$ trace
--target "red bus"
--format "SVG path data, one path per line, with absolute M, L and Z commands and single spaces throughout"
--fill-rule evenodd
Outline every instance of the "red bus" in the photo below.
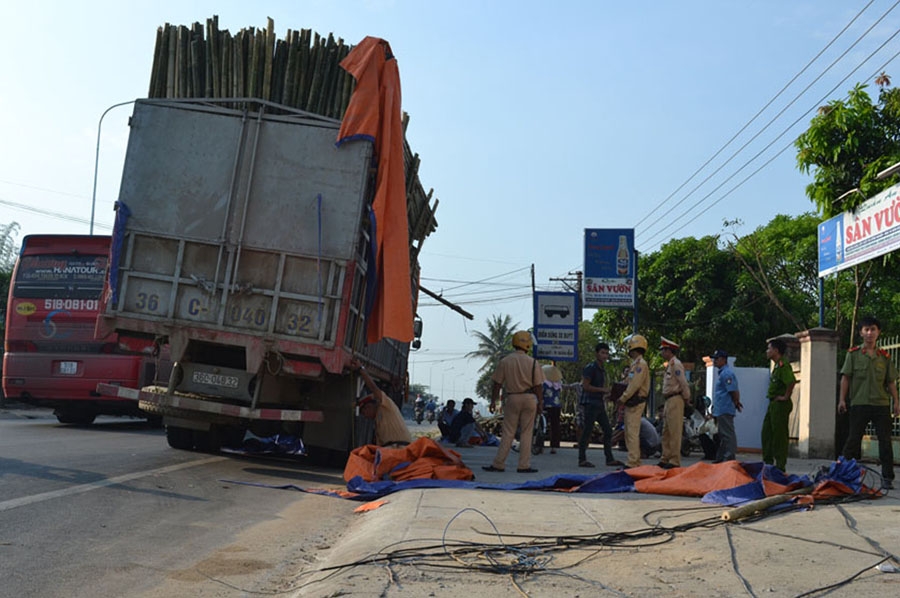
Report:
M 149 417 L 138 409 L 137 402 L 97 394 L 98 382 L 136 388 L 154 382 L 157 364 L 152 357 L 120 352 L 116 339 L 94 340 L 94 330 L 107 268 L 110 236 L 62 235 L 28 235 L 24 239 L 10 282 L 6 321 L 2 377 L 2 389 L 6 398 L 37 406 L 53 408 L 59 423 L 88 425 L 100 414 Z

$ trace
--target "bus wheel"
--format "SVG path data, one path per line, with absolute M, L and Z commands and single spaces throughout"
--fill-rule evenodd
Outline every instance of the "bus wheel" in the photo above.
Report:
M 193 430 L 174 426 L 166 426 L 166 433 L 167 441 L 170 447 L 181 450 L 192 450 L 194 445 L 194 439 Z
M 96 414 L 90 411 L 71 409 L 64 410 L 56 410 L 54 413 L 59 423 L 65 424 L 82 425 L 89 425 L 93 423 L 96 417 Z

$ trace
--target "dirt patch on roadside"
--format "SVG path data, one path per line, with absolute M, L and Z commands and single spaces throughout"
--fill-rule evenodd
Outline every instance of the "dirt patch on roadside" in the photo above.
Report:
M 255 594 L 268 595 L 290 595 L 296 592 L 302 583 L 297 576 L 298 572 L 316 568 L 335 541 L 339 540 L 354 517 L 353 509 L 358 505 L 349 501 L 311 494 L 299 494 L 296 502 L 276 515 L 273 519 L 242 531 L 231 544 L 222 547 L 206 558 L 181 569 L 171 572 L 165 583 L 142 594 L 142 598 L 169 598 L 173 596 L 191 596 L 209 598 L 230 598 Z

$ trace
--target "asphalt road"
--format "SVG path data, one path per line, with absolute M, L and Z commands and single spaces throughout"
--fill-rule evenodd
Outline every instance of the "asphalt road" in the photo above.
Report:
M 283 511 L 300 508 L 329 509 L 332 503 L 344 512 L 346 502 L 295 492 L 233 483 L 227 480 L 275 485 L 294 484 L 304 487 L 344 487 L 340 471 L 307 466 L 300 461 L 267 460 L 179 451 L 168 448 L 164 433 L 140 420 L 100 417 L 92 427 L 61 426 L 49 411 L 0 409 L 0 580 L 0 596 L 114 596 L 168 593 L 159 587 L 196 577 L 223 580 L 216 585 L 238 595 L 276 583 L 297 564 L 290 561 L 310 539 L 309 533 L 293 535 L 277 528 Z M 259 553 L 257 546 L 268 544 L 265 535 L 271 531 L 275 547 Z M 249 530 L 257 530 L 255 539 L 247 537 Z M 327 537 L 316 540 L 327 545 Z

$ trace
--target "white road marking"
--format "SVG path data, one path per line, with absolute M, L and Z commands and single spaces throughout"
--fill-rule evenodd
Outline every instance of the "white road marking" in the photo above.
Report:
M 98 481 L 49 492 L 41 493 L 0 502 L 0 512 L 44 501 L 71 495 L 78 494 L 153 475 L 169 473 L 183 469 L 225 460 L 227 457 L 216 456 L 164 467 L 157 469 L 126 474 Z

